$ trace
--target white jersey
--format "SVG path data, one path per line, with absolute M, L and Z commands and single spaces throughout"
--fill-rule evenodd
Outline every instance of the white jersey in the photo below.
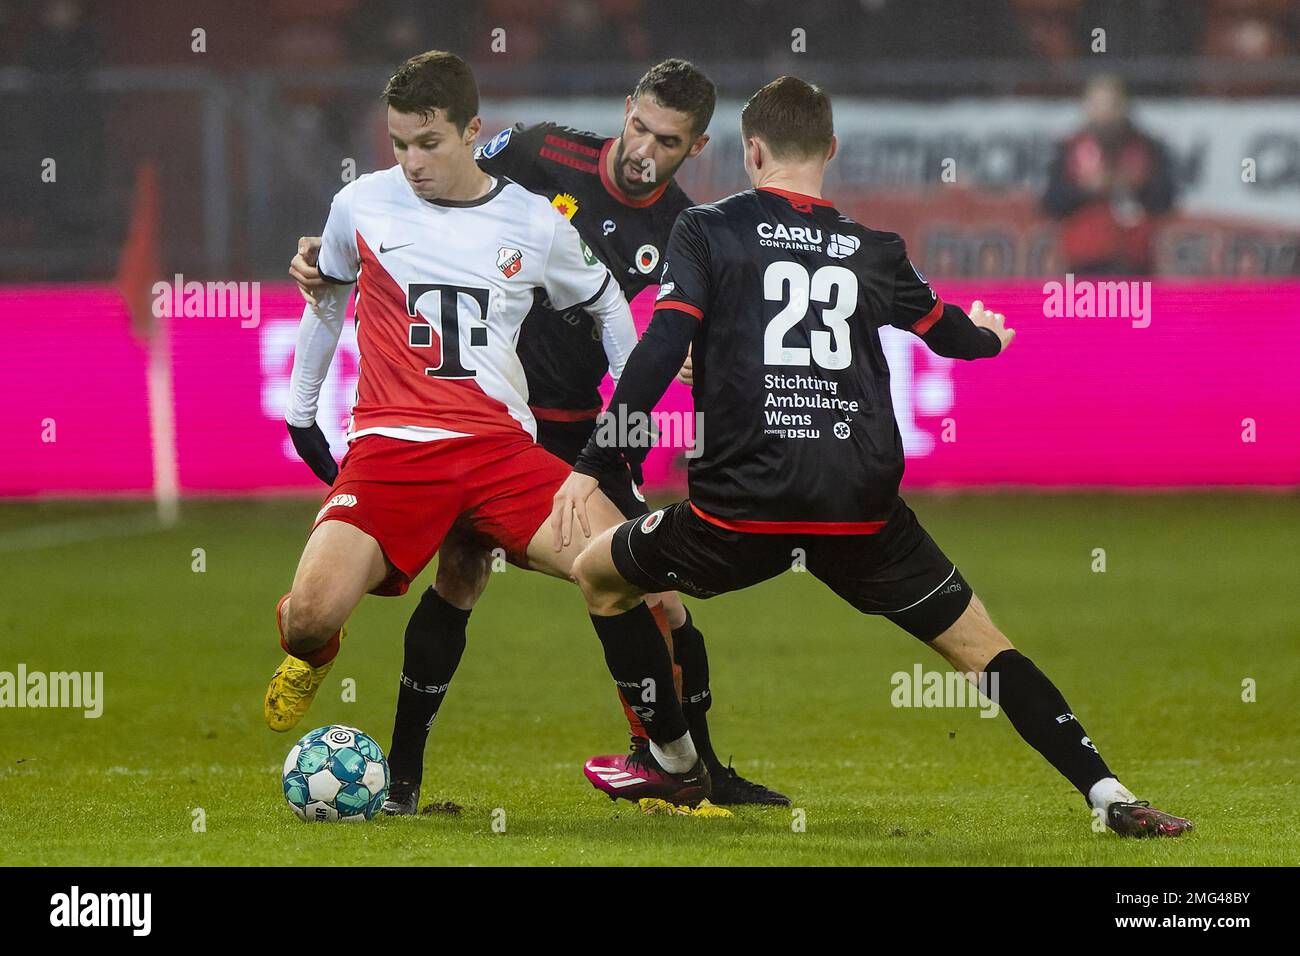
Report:
M 358 178 L 335 195 L 322 239 L 318 268 L 338 288 L 304 311 L 295 361 L 288 421 L 298 426 L 314 422 L 317 396 L 337 344 L 351 282 L 358 285 L 357 332 L 360 367 L 348 438 L 374 434 L 419 441 L 524 430 L 535 439 L 536 425 L 528 406 L 525 374 L 515 351 L 521 325 L 534 304 L 534 289 L 542 289 L 558 311 L 581 307 L 601 320 L 613 375 L 617 377 L 637 340 L 631 314 L 617 283 L 582 241 L 574 228 L 547 200 L 506 179 L 497 180 L 487 195 L 472 201 L 431 201 L 419 199 L 396 166 Z

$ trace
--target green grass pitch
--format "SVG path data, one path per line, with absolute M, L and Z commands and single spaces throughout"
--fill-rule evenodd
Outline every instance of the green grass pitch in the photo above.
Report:
M 690 603 L 710 649 L 715 699 L 711 722 L 717 749 L 745 774 L 790 793 L 806 825 L 782 808 L 740 808 L 730 820 L 650 817 L 592 791 L 580 773 L 585 757 L 623 749 L 622 717 L 576 588 L 513 568 L 495 576 L 470 626 L 469 646 L 429 746 L 423 801 L 452 800 L 464 807 L 460 815 L 385 819 L 358 826 L 304 825 L 292 816 L 280 792 L 279 766 L 296 737 L 268 732 L 259 711 L 266 680 L 279 659 L 271 613 L 289 582 L 316 504 L 308 501 L 189 502 L 177 528 L 151 529 L 148 507 L 139 503 L 9 504 L 0 507 L 0 671 L 104 671 L 104 714 L 95 720 L 69 710 L 0 709 L 0 864 L 597 864 L 1280 865 L 1300 862 L 1300 757 L 1295 726 L 1300 684 L 1300 611 L 1293 582 L 1300 501 L 1290 496 L 911 497 L 923 523 L 960 566 L 1005 632 L 1055 680 L 1114 769 L 1139 796 L 1196 821 L 1199 831 L 1176 841 L 1126 841 L 1093 831 L 1081 799 L 1013 730 L 1004 716 L 985 720 L 975 710 L 895 709 L 889 675 L 943 661 L 885 621 L 856 615 L 808 575 L 791 573 L 746 592 Z M 335 722 L 358 726 L 388 744 L 404 623 L 416 597 L 366 599 L 354 617 L 342 655 L 302 729 Z M 356 702 L 341 700 L 342 679 L 355 680 Z M 1095 548 L 1105 548 L 1106 572 L 1091 571 Z M 1255 680 L 1257 701 L 1242 701 L 1246 678 Z M 191 569 L 201 547 L 207 570 Z

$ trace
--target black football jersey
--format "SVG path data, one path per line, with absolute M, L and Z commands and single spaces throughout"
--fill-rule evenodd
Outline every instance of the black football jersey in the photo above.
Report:
M 519 124 L 495 135 L 475 152 L 481 168 L 492 175 L 507 177 L 530 191 L 548 196 L 557 210 L 569 218 L 588 248 L 608 268 L 629 301 L 658 279 L 663 252 L 676 216 L 692 202 L 672 180 L 643 199 L 634 201 L 622 195 L 608 177 L 604 161 L 615 140 L 547 122 L 530 126 Z M 526 375 L 530 404 L 540 418 L 567 418 L 566 412 L 594 417 L 602 405 L 599 386 L 609 367 L 594 318 L 581 308 L 558 313 L 539 289 L 533 308 L 523 324 L 517 348 Z
M 871 230 L 843 215 L 825 200 L 772 189 L 750 190 L 683 212 L 672 232 L 656 307 L 682 310 L 701 320 L 692 343 L 695 408 L 702 416 L 702 454 L 689 464 L 690 501 L 700 512 L 739 529 L 763 532 L 868 533 L 877 530 L 895 502 L 904 466 L 903 446 L 892 408 L 889 372 L 877 330 L 886 323 L 922 334 L 943 314 L 943 303 L 911 263 L 899 235 Z

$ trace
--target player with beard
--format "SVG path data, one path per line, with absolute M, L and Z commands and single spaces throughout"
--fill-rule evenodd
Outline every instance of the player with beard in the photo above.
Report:
M 509 127 L 491 138 L 475 153 L 481 169 L 543 195 L 572 223 L 594 257 L 608 266 L 628 302 L 657 280 L 662 254 L 676 216 L 692 202 L 673 179 L 681 165 L 704 149 L 715 100 L 714 83 L 688 61 L 673 58 L 650 68 L 625 100 L 622 130 L 615 138 L 579 131 L 550 122 Z M 385 812 L 406 815 L 417 811 L 427 737 L 465 648 L 468 617 L 490 579 L 491 547 L 460 524 L 443 543 L 434 585 L 426 590 L 408 622 L 392 745 L 388 754 L 393 780 Z M 558 311 L 540 288 L 519 337 L 518 353 L 527 377 L 529 407 L 537 421 L 537 442 L 545 449 L 571 465 L 591 437 L 602 403 L 598 388 L 609 367 L 599 326 L 583 307 Z M 715 804 L 789 804 L 786 796 L 744 778 L 719 760 L 712 744 L 706 715 L 713 701 L 704 638 L 676 593 L 670 590 L 647 599 L 667 642 L 677 690 L 691 733 L 713 779 Z M 626 799 L 667 795 L 635 706 L 620 697 L 632 736 L 629 753 L 589 759 L 583 771 L 597 789 Z M 626 469 L 605 476 L 600 489 L 628 519 L 649 513 Z M 309 298 L 324 285 L 315 264 L 318 239 L 305 238 L 290 273 Z

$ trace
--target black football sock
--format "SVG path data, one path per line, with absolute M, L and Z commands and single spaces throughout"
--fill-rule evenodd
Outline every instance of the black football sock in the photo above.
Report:
M 997 654 L 985 668 L 986 694 L 998 703 L 1020 735 L 1080 791 L 1087 801 L 1090 788 L 1098 781 L 1113 775 L 1057 688 L 1028 658 L 1015 649 L 1008 649 Z
M 433 587 L 428 587 L 409 621 L 405 633 L 403 669 L 400 680 L 392 743 L 388 756 L 392 779 L 418 783 L 422 778 L 424 755 L 429 730 L 443 701 L 466 645 L 466 626 L 471 612 L 457 608 L 442 598 Z
M 703 636 L 693 623 L 689 610 L 684 625 L 672 630 L 673 656 L 682 671 L 682 708 L 697 751 L 712 773 L 722 770 L 721 762 L 712 748 L 706 716 L 712 701 L 709 679 L 709 664 Z
M 649 608 L 641 603 L 629 611 L 608 617 L 591 615 L 593 625 L 602 644 L 608 668 L 623 698 L 638 716 L 650 740 L 660 745 L 672 743 L 687 733 L 688 727 L 676 694 L 671 658 L 662 635 Z

